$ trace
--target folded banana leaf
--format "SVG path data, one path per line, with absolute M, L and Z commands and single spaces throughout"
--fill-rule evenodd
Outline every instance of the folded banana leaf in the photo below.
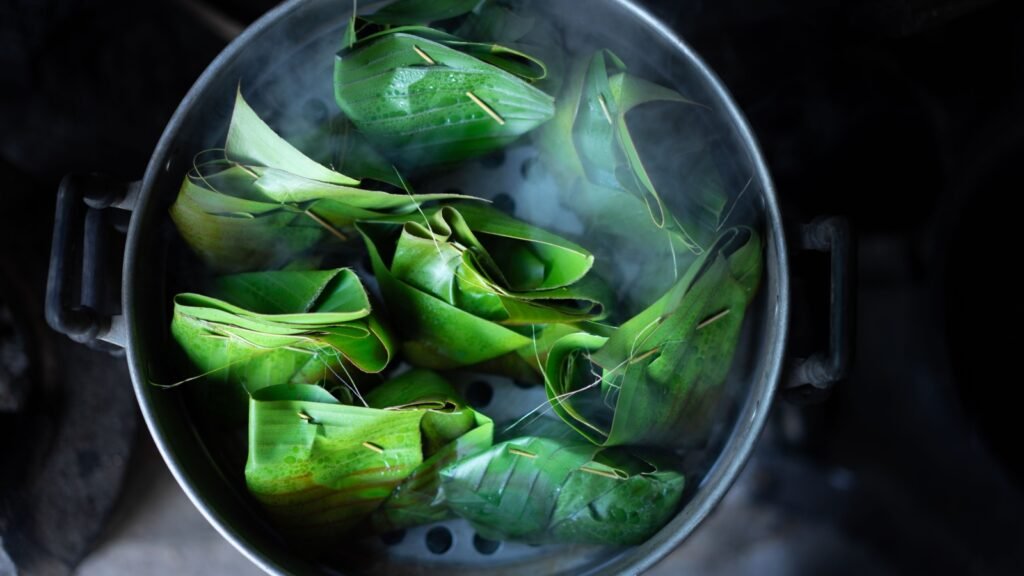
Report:
M 344 406 L 322 388 L 306 385 L 279 385 L 256 391 L 250 403 L 250 448 L 245 477 L 250 490 L 289 536 L 321 543 L 343 536 L 354 528 L 386 531 L 442 519 L 450 515 L 439 492 L 438 468 L 452 461 L 487 449 L 491 445 L 492 421 L 468 408 L 448 383 L 435 373 L 416 369 L 386 383 L 366 396 L 369 406 Z
M 389 309 L 401 329 L 405 356 L 414 365 L 442 369 L 478 364 L 533 345 L 539 325 L 583 322 L 602 318 L 605 314 L 606 288 L 589 273 L 595 258 L 576 244 L 515 219 L 485 205 L 466 204 L 432 209 L 420 214 L 359 223 L 358 228 L 365 238 L 373 269 Z
M 360 188 L 360 181 L 340 173 L 314 161 L 276 134 L 248 105 L 238 92 L 223 154 L 197 156 L 195 168 L 186 176 L 170 214 L 185 241 L 211 269 L 221 272 L 236 272 L 279 267 L 306 253 L 328 238 L 346 238 L 342 230 L 357 220 L 414 210 L 421 202 L 458 197 L 450 194 L 426 195 L 387 192 Z M 380 174 L 379 164 L 371 169 L 364 153 L 359 157 L 361 170 L 370 174 Z
M 469 13 L 454 34 L 462 38 L 481 41 L 485 39 L 498 43 L 507 44 L 521 41 L 531 33 L 537 30 L 538 22 L 536 18 L 498 2 L 488 0 L 479 5 L 476 9 Z
M 418 369 L 397 377 L 368 394 L 366 398 L 370 407 L 400 409 L 422 408 L 426 410 L 421 424 L 424 452 L 424 460 L 392 493 L 374 514 L 372 524 L 375 531 L 382 533 L 447 519 L 452 516 L 440 492 L 440 469 L 456 461 L 486 450 L 493 443 L 493 422 L 485 415 L 471 409 L 450 384 L 434 372 Z
M 291 135 L 289 140 L 292 145 L 308 154 L 310 158 L 325 166 L 331 166 L 336 170 L 362 182 L 369 180 L 390 185 L 397 191 L 405 190 L 406 184 L 392 162 L 382 155 L 362 136 L 351 122 L 339 111 L 329 117 L 327 121 L 301 132 Z
M 580 440 L 525 436 L 499 444 L 481 454 L 455 462 L 441 471 L 442 491 L 448 506 L 458 515 L 468 520 L 482 536 L 497 540 L 513 539 L 534 543 L 577 543 L 622 546 L 642 543 L 668 522 L 675 513 L 684 487 L 684 476 L 661 465 L 653 458 L 632 456 L 621 449 L 601 448 Z
M 510 2 L 503 0 L 487 0 L 462 19 L 453 34 L 465 40 L 486 45 L 498 44 L 529 55 L 543 64 L 544 75 L 540 78 L 533 74 L 526 76 L 534 79 L 531 85 L 552 96 L 559 94 L 565 76 L 566 56 L 567 52 L 561 42 L 553 42 L 552 39 L 560 37 L 562 32 L 550 18 L 537 17 L 535 10 L 528 3 Z
M 687 182 L 698 183 L 675 191 L 674 205 L 681 208 L 676 213 L 663 201 L 642 159 L 629 127 L 629 113 L 640 106 L 656 102 L 694 104 L 677 92 L 628 74 L 626 65 L 611 51 L 601 50 L 588 59 L 578 60 L 563 84 L 554 119 L 539 130 L 536 139 L 546 166 L 559 178 L 567 205 L 572 206 L 588 228 L 589 236 L 599 242 L 603 239 L 616 253 L 615 260 L 636 262 L 639 268 L 621 274 L 620 284 L 629 283 L 630 296 L 647 304 L 666 291 L 715 238 L 728 199 L 711 165 L 701 165 L 702 176 L 690 175 Z
M 600 50 L 588 60 L 577 63 L 563 89 L 555 119 L 540 132 L 538 142 L 544 148 L 551 165 L 557 167 L 566 180 L 582 179 L 595 186 L 628 193 L 640 199 L 645 205 L 651 220 L 656 227 L 677 230 L 693 247 L 706 246 L 712 239 L 706 226 L 683 227 L 677 217 L 670 213 L 658 192 L 638 152 L 627 122 L 628 113 L 639 106 L 654 102 L 673 102 L 691 105 L 695 104 L 675 91 L 628 74 L 626 64 L 609 50 Z M 695 208 L 710 211 L 716 216 L 724 202 L 724 198 L 700 198 Z M 686 214 L 681 218 L 699 220 L 704 214 Z
M 353 18 L 335 63 L 334 80 L 336 101 L 343 112 L 376 148 L 405 169 L 452 164 L 501 149 L 554 116 L 553 98 L 530 84 L 547 76 L 546 64 L 520 47 L 492 43 L 467 41 L 438 30 L 421 26 L 382 27 Z
M 342 404 L 318 386 L 284 384 L 258 390 L 251 398 L 249 412 L 249 452 L 245 473 L 247 487 L 286 535 L 297 541 L 312 545 L 332 542 L 336 544 L 355 527 L 366 520 L 423 461 L 420 426 L 425 410 L 383 410 Z
M 657 302 L 618 328 L 610 337 L 579 333 L 563 337 L 552 348 L 546 363 L 546 391 L 554 412 L 591 442 L 605 446 L 628 445 L 682 445 L 700 443 L 706 436 L 737 345 L 744 314 L 758 287 L 762 268 L 761 244 L 756 233 L 748 228 L 730 228 L 690 268 L 684 277 Z
M 319 271 L 280 271 L 231 275 L 218 278 L 210 295 L 184 293 L 176 296 L 171 332 L 202 376 L 209 381 L 236 384 L 240 394 L 283 383 L 324 383 L 339 380 L 350 381 L 349 368 L 365 373 L 378 373 L 388 365 L 393 353 L 392 338 L 371 312 L 371 304 L 359 279 L 349 268 Z

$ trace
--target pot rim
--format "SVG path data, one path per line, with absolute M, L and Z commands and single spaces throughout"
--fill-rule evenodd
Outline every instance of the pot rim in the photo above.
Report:
M 774 338 L 765 354 L 765 371 L 755 386 L 759 387 L 737 418 L 736 428 L 719 457 L 719 462 L 704 479 L 705 485 L 693 498 L 699 501 L 695 510 L 663 540 L 656 536 L 640 547 L 638 552 L 621 557 L 598 570 L 622 573 L 639 573 L 652 567 L 688 537 L 719 503 L 742 471 L 765 424 L 781 375 L 789 327 L 790 300 L 788 258 L 780 213 L 773 183 L 759 145 L 748 123 L 719 78 L 695 52 L 666 25 L 637 3 L 643 0 L 609 0 L 637 18 L 689 61 L 706 80 L 711 90 L 724 105 L 726 116 L 737 131 L 738 139 L 745 143 L 754 172 L 763 189 L 764 214 L 777 267 Z M 161 456 L 179 485 L 192 503 L 215 529 L 242 554 L 268 574 L 283 573 L 276 562 L 246 544 L 211 510 L 178 463 L 160 427 L 146 391 L 145 366 L 133 342 L 139 337 L 134 315 L 137 251 L 131 248 L 139 244 L 144 229 L 133 213 L 128 231 L 122 281 L 123 312 L 128 332 L 125 344 L 132 383 L 144 420 Z M 205 89 L 230 61 L 238 56 L 252 40 L 280 20 L 286 18 L 309 0 L 287 0 L 259 18 L 222 50 L 197 79 L 168 122 L 153 152 L 143 178 L 134 212 L 146 213 L 148 205 L 154 200 L 152 190 L 183 120 Z

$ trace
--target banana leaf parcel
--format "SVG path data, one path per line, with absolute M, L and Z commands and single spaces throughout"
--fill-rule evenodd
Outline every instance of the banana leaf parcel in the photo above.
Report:
M 382 385 L 370 395 L 370 407 L 344 405 L 322 388 L 309 385 L 277 385 L 257 391 L 250 400 L 249 449 L 246 473 L 247 487 L 289 537 L 310 544 L 335 542 L 376 515 L 379 531 L 447 517 L 448 511 L 439 495 L 438 468 L 442 463 L 487 449 L 491 444 L 492 423 L 460 402 L 449 384 L 434 373 L 414 370 Z
M 546 39 L 552 37 L 554 33 L 543 26 L 545 21 L 523 13 L 524 11 L 501 2 L 485 1 L 468 13 L 455 33 L 458 37 L 480 41 L 489 40 L 496 43 L 506 44 L 520 42 L 526 39 L 532 40 L 533 50 L 537 50 Z M 545 50 L 545 63 L 550 67 L 548 59 L 552 57 L 552 51 Z
M 370 300 L 358 277 L 351 270 L 343 268 L 323 271 L 275 271 L 224 276 L 216 279 L 211 296 L 185 292 L 176 296 L 171 331 L 201 375 L 208 381 L 229 383 L 243 395 L 275 384 L 326 383 L 339 380 L 350 381 L 349 370 L 375 374 L 384 369 L 392 358 L 393 348 L 390 335 L 371 312 Z
M 200 155 L 193 170 L 186 176 L 170 214 L 185 241 L 211 269 L 221 272 L 236 272 L 276 268 L 308 252 L 328 238 L 347 238 L 342 231 L 357 220 L 414 210 L 421 202 L 458 197 L 450 194 L 420 195 L 365 189 L 360 181 L 329 168 L 311 159 L 278 135 L 254 111 L 238 92 L 224 150 L 218 153 Z
M 446 519 L 452 516 L 440 491 L 440 470 L 449 464 L 485 450 L 493 443 L 493 423 L 487 416 L 470 408 L 449 383 L 437 374 L 427 370 L 415 369 L 392 380 L 368 394 L 366 398 L 370 406 L 376 408 L 406 409 L 419 408 L 427 410 L 421 423 L 424 460 L 391 494 L 372 517 L 372 527 L 379 532 L 387 532 Z
M 715 407 L 736 350 L 744 314 L 758 287 L 762 266 L 761 245 L 757 234 L 748 228 L 729 228 L 672 289 L 646 310 L 625 323 L 610 338 L 580 332 L 564 337 L 552 346 L 546 365 L 546 391 L 554 413 L 596 445 L 681 445 L 699 443 L 705 436 L 716 413 Z
M 575 244 L 481 204 L 437 207 L 419 214 L 360 223 L 358 227 L 366 242 L 374 272 L 396 325 L 401 329 L 404 357 L 415 365 L 438 369 L 471 366 L 532 346 L 544 326 L 595 320 L 605 316 L 605 287 L 589 273 L 594 256 Z
M 404 169 L 453 164 L 501 149 L 554 116 L 553 98 L 531 84 L 548 75 L 544 62 L 519 48 L 493 43 L 467 41 L 439 30 L 415 25 L 383 27 L 353 17 L 336 60 L 334 75 L 335 95 L 339 107 L 370 142 Z
M 600 50 L 590 58 L 578 59 L 563 85 L 554 119 L 538 131 L 536 141 L 543 152 L 542 158 L 561 184 L 565 203 L 580 215 L 593 241 L 605 243 L 617 253 L 617 263 L 628 262 L 640 267 L 616 279 L 622 287 L 645 306 L 664 293 L 715 238 L 728 200 L 713 165 L 706 160 L 697 166 L 699 174 L 687 174 L 687 186 L 674 197 L 675 211 L 664 201 L 642 159 L 628 122 L 630 112 L 643 105 L 658 102 L 697 106 L 675 91 L 629 74 L 626 66 L 612 51 Z
M 577 543 L 619 546 L 639 544 L 655 533 L 675 514 L 684 486 L 684 475 L 659 466 L 656 459 L 631 455 L 620 449 L 602 448 L 578 439 L 562 439 L 526 436 L 498 444 L 485 452 L 456 462 L 441 471 L 442 489 L 447 504 L 458 515 L 468 520 L 481 535 L 494 540 L 512 539 L 535 543 Z

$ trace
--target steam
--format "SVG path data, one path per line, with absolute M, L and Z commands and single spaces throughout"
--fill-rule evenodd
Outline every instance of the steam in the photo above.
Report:
M 573 61 L 588 60 L 597 50 L 610 49 L 624 60 L 630 74 L 674 89 L 701 105 L 654 103 L 642 105 L 626 116 L 641 157 L 670 215 L 691 216 L 713 230 L 728 225 L 757 223 L 760 190 L 742 143 L 719 108 L 717 98 L 703 75 L 649 27 L 612 1 L 588 1 L 584 11 L 577 0 L 498 0 L 535 24 L 520 46 L 546 56 L 553 77 L 538 84 L 562 103 L 560 89 Z M 595 269 L 616 291 L 620 321 L 646 307 L 680 277 L 702 247 L 696 242 L 693 254 L 677 246 L 666 234 L 637 244 L 628 237 L 646 218 L 635 206 L 606 216 L 607 225 L 619 224 L 627 238 L 614 238 L 579 214 L 579 194 L 554 175 L 550 161 L 533 143 L 534 131 L 499 153 L 431 173 L 406 173 L 414 191 L 426 193 L 459 192 L 485 198 L 516 217 L 580 243 L 595 255 Z M 227 76 L 217 81 L 226 86 L 239 86 L 252 107 L 273 129 L 319 163 L 337 168 L 346 145 L 340 133 L 347 122 L 335 102 L 333 80 L 334 62 L 352 7 L 350 0 L 315 0 L 302 6 L 267 30 L 241 54 Z M 195 124 L 203 133 L 193 151 L 223 146 L 232 90 L 211 94 L 223 111 L 217 120 Z M 330 238 L 329 249 L 337 264 L 356 265 L 361 247 L 358 241 L 347 243 Z M 709 190 L 720 190 L 728 201 L 717 212 L 705 214 L 694 209 L 693 199 Z M 360 2 L 359 12 L 372 12 L 388 2 Z M 292 257 L 283 246 L 275 261 L 285 264 Z M 317 255 L 301 264 L 320 265 Z M 312 219 L 302 225 L 318 226 Z
M 649 27 L 612 0 L 588 1 L 583 11 L 578 0 L 496 0 L 533 22 L 533 29 L 520 45 L 545 56 L 553 77 L 538 84 L 562 103 L 561 87 L 573 62 L 589 59 L 598 49 L 610 49 L 627 64 L 630 74 L 676 90 L 702 106 L 668 103 L 644 104 L 628 114 L 627 121 L 641 157 L 669 213 L 677 217 L 695 214 L 693 199 L 709 189 L 721 190 L 728 202 L 716 213 L 695 215 L 713 230 L 729 225 L 758 223 L 761 191 L 739 135 L 734 133 L 706 77 Z M 214 106 L 201 102 L 180 155 L 223 146 L 234 88 L 238 86 L 258 114 L 278 133 L 316 161 L 337 169 L 346 144 L 340 133 L 346 121 L 334 98 L 333 67 L 353 4 L 350 0 L 311 0 L 261 33 L 210 87 L 207 98 Z M 595 270 L 614 288 L 618 299 L 619 321 L 643 309 L 678 279 L 695 256 L 663 236 L 632 246 L 627 237 L 645 217 L 635 207 L 607 215 L 608 224 L 620 223 L 627 240 L 611 237 L 579 214 L 579 194 L 554 175 L 549 159 L 533 143 L 534 131 L 499 153 L 429 173 L 406 173 L 413 190 L 424 193 L 459 192 L 485 198 L 516 217 L 580 243 L 595 255 Z M 358 240 L 343 242 L 324 232 L 334 261 L 324 263 L 316 253 L 297 265 L 356 264 L 362 247 Z M 295 257 L 282 245 L 275 261 L 285 265 Z M 358 11 L 371 12 L 388 3 L 363 1 Z M 317 228 L 319 223 L 299 215 L 302 225 Z
M 762 190 L 744 146 L 703 74 L 657 34 L 612 0 L 501 0 L 535 19 L 538 26 L 531 41 L 557 54 L 562 62 L 551 62 L 553 73 L 564 73 L 567 62 L 588 58 L 598 49 L 611 49 L 628 64 L 630 73 L 671 88 L 706 107 L 675 104 L 643 106 L 627 118 L 645 164 L 670 213 L 680 216 L 690 209 L 692 197 L 704 186 L 719 186 L 728 199 L 718 226 L 745 224 L 760 227 Z M 352 10 L 352 0 L 310 0 L 263 32 L 227 63 L 195 102 L 182 127 L 159 192 L 172 200 L 198 151 L 223 147 L 237 86 L 257 113 L 278 133 L 310 157 L 329 167 L 336 167 L 343 146 L 336 134 L 344 119 L 334 99 L 333 68 L 346 22 Z M 581 244 L 595 255 L 595 270 L 613 287 L 618 299 L 616 323 L 644 309 L 684 272 L 694 256 L 676 251 L 671 242 L 631 247 L 616 239 L 601 236 L 578 213 L 572 191 L 563 186 L 529 135 L 502 152 L 428 174 L 407 174 L 416 193 L 460 192 L 484 198 L 513 216 Z M 755 363 L 742 358 L 758 348 L 749 334 L 735 357 L 745 373 L 732 376 L 728 395 L 741 402 Z M 195 259 L 184 259 L 173 273 L 176 289 L 202 291 L 202 279 L 209 274 Z M 357 239 L 347 243 L 331 241 L 333 263 L 357 268 L 365 248 Z M 532 409 L 517 425 L 528 424 L 551 411 L 550 403 L 536 390 L 515 390 L 520 403 L 527 397 Z M 716 458 L 715 440 L 705 453 L 694 451 L 689 454 L 699 465 L 688 465 L 698 486 L 701 473 Z M 607 219 L 627 228 L 647 217 L 646 211 L 637 214 L 613 213 Z M 337 374 L 338 383 L 359 397 L 350 374 Z M 388 2 L 361 0 L 359 10 L 369 12 Z M 314 255 L 294 266 L 320 267 L 319 257 Z M 285 265 L 291 256 L 283 246 L 276 260 Z M 728 433 L 733 421 L 723 418 L 719 433 Z M 730 401 L 718 407 L 723 412 L 733 407 Z M 593 386 L 598 386 L 602 376 L 595 374 Z M 311 228 L 319 225 L 300 215 Z M 652 280 L 652 271 L 660 274 L 658 283 Z

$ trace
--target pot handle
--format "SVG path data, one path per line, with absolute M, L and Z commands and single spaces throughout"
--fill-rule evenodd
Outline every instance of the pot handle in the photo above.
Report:
M 830 253 L 830 288 L 828 346 L 826 351 L 815 353 L 807 358 L 797 358 L 790 364 L 784 386 L 787 397 L 798 402 L 823 398 L 834 385 L 847 377 L 852 355 L 852 343 L 855 298 L 853 291 L 856 267 L 855 247 L 847 219 L 839 217 L 818 218 L 800 229 L 799 248 L 806 250 Z
M 106 316 L 99 311 L 109 282 L 104 272 L 110 229 L 107 210 L 113 208 L 131 211 L 138 196 L 140 182 L 127 183 L 95 175 L 69 174 L 62 180 L 58 193 L 46 292 L 45 313 L 46 319 L 51 328 L 95 349 L 121 354 L 126 342 L 125 324 L 121 315 Z M 77 303 L 73 298 L 72 291 L 75 286 L 81 286 Z M 76 257 L 81 259 L 80 278 L 74 277 L 79 268 Z

